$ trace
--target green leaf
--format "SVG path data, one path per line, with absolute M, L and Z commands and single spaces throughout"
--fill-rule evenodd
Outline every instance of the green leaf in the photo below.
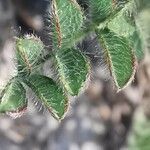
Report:
M 73 48 L 71 49 L 66 49 L 60 50 L 56 52 L 56 62 L 59 75 L 59 79 L 61 83 L 62 83 L 69 94 L 73 95 L 78 95 L 82 87 L 84 87 L 88 76 L 89 75 L 90 67 L 89 63 L 85 57 L 84 57 L 80 51 Z
M 129 37 L 131 42 L 131 44 L 134 49 L 136 56 L 138 60 L 142 60 L 144 57 L 144 53 L 142 45 L 142 42 L 137 31 L 135 31 L 132 36 Z
M 68 106 L 68 99 L 63 90 L 51 79 L 45 76 L 39 75 L 32 75 L 28 78 L 30 79 L 25 79 L 27 80 L 26 82 L 28 85 L 36 94 L 42 102 L 48 109 L 56 119 L 61 119 L 63 118 Z
M 123 10 L 123 14 L 126 21 L 128 23 L 133 26 L 135 26 L 135 16 L 137 13 L 137 6 L 134 0 L 129 4 L 131 5 L 127 5 L 129 6 L 125 8 L 127 9 Z
M 81 31 L 83 24 L 83 22 L 84 18 L 83 13 L 80 7 L 76 1 L 77 0 L 52 0 L 52 20 L 53 24 L 52 28 L 53 40 L 53 47 L 55 48 L 67 46 L 76 42 L 74 41 L 78 38 L 79 38 L 78 36 Z
M 16 49 L 18 64 L 18 70 L 20 74 L 30 74 L 33 69 L 35 68 L 38 63 L 39 59 L 40 61 L 42 51 L 44 47 L 43 43 L 36 37 L 28 35 L 29 36 L 27 36 L 23 38 L 18 38 L 16 44 Z
M 6 86 L 6 87 L 2 93 L 0 104 L 0 112 L 3 113 L 7 113 L 9 112 L 14 113 L 18 113 L 25 109 L 27 106 L 26 92 L 24 88 L 20 82 L 14 79 Z
M 92 19 L 94 22 L 98 24 L 106 19 L 111 13 L 113 9 L 112 0 L 96 0 L 92 1 L 94 0 L 89 0 L 89 5 L 91 9 Z
M 142 47 L 146 54 L 147 51 L 149 54 L 150 48 L 149 49 L 150 37 L 150 11 L 149 7 L 144 7 L 146 8 L 142 8 L 144 9 L 140 11 L 136 17 L 136 24 L 138 32 L 140 36 L 140 38 L 142 42 Z M 148 4 L 146 5 L 150 6 L 150 2 L 149 1 L 149 5 Z
M 114 80 L 115 84 L 118 89 L 119 90 L 123 88 L 131 81 L 132 81 L 135 71 L 135 58 L 131 47 L 129 41 L 125 38 L 117 35 L 108 29 L 104 29 L 97 32 L 100 43 L 103 48 L 104 52 L 104 54 L 106 57 L 106 62 L 107 62 L 112 76 Z
M 125 15 L 123 11 L 122 11 L 118 13 L 113 20 L 112 20 L 108 23 L 108 27 L 111 31 L 115 32 L 118 36 L 128 37 L 132 35 L 135 30 L 135 26 L 134 26 L 127 22 L 126 17 L 125 19 Z
M 96 22 L 94 23 L 98 24 L 104 21 L 110 17 L 111 14 L 112 16 L 120 10 L 125 7 L 126 4 L 130 1 L 132 0 L 89 0 L 89 4 L 91 11 L 91 15 L 93 22 Z

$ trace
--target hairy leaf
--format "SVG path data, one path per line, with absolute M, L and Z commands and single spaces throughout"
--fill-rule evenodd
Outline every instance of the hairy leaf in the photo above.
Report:
M 26 81 L 29 86 L 37 95 L 42 102 L 48 109 L 56 119 L 61 119 L 63 118 L 68 106 L 68 99 L 67 97 L 61 88 L 51 79 L 45 76 L 39 75 L 31 75 L 27 81 Z
M 118 89 L 118 90 L 121 89 L 129 83 L 133 77 L 133 76 L 135 72 L 135 58 L 131 47 L 129 42 L 126 38 L 119 36 L 112 32 L 108 29 L 106 29 L 98 31 L 98 35 L 101 46 L 102 45 L 106 59 L 107 63 L 108 63 L 111 74 Z
M 90 67 L 88 62 L 84 56 L 83 56 L 81 52 L 77 50 L 72 48 L 73 49 L 68 49 L 60 50 L 56 52 L 56 61 L 59 75 L 59 79 L 60 81 L 64 86 L 69 93 L 69 94 L 74 95 L 78 95 L 79 91 L 80 93 L 81 88 L 85 86 L 85 84 L 88 74 L 89 76 Z
M 38 62 L 41 57 L 41 54 L 44 47 L 43 43 L 38 38 L 33 36 L 34 35 L 30 36 L 29 35 L 27 36 L 26 37 L 17 39 L 16 46 L 17 52 L 18 68 L 19 73 L 21 74 L 23 73 L 30 74 L 31 72 L 36 66 Z
M 24 88 L 20 82 L 14 79 L 13 79 L 6 87 L 2 94 L 2 97 L 0 103 L 0 112 L 3 113 L 7 113 L 9 112 L 14 113 L 18 113 L 25 109 L 27 106 L 26 92 Z
M 150 10 L 148 6 L 148 8 L 146 7 L 144 8 L 140 11 L 136 17 L 136 21 L 137 29 L 140 35 L 140 37 L 142 41 L 142 46 L 144 47 L 142 47 L 145 52 L 149 52 L 150 50 L 150 43 L 149 45 L 150 41 Z M 150 2 L 148 2 L 147 5 L 150 6 Z
M 77 0 L 52 0 L 52 19 L 53 25 L 52 29 L 53 35 L 53 47 L 55 48 L 62 47 L 70 45 L 70 43 L 75 43 L 76 38 L 77 39 L 83 25 L 83 19 L 84 21 L 83 13 L 80 7 L 76 1 Z
M 94 23 L 98 24 L 104 21 L 111 15 L 113 15 L 120 10 L 125 7 L 125 3 L 126 4 L 130 1 L 132 0 L 96 0 L 92 1 L 94 0 L 89 0 L 89 4 L 91 11 L 92 17 L 91 15 L 93 22 L 96 22 Z
M 137 13 L 137 8 L 138 10 L 135 0 L 132 0 L 128 6 L 124 9 L 122 11 L 123 14 L 125 19 L 130 25 L 135 26 L 135 16 Z
M 135 26 L 134 26 L 129 23 L 128 23 L 126 19 L 123 11 L 122 11 L 120 12 L 119 12 L 115 18 L 108 23 L 108 27 L 111 31 L 115 32 L 118 36 L 128 37 L 132 35 L 135 30 Z
M 113 9 L 112 0 L 98 0 L 92 1 L 94 0 L 89 0 L 91 10 L 92 16 L 92 18 L 94 22 L 99 24 L 99 23 L 103 21 L 109 16 Z
M 144 53 L 141 39 L 139 36 L 138 32 L 136 31 L 132 34 L 133 35 L 129 37 L 130 39 L 131 44 L 134 49 L 137 59 L 140 60 L 144 58 Z

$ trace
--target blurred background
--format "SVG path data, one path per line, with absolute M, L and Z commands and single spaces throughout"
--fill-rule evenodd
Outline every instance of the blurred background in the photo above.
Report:
M 137 74 L 133 83 L 118 94 L 114 89 L 107 67 L 103 61 L 101 49 L 100 45 L 98 45 L 94 34 L 92 34 L 78 45 L 91 60 L 92 64 L 92 70 L 91 74 L 92 78 L 88 89 L 79 96 L 71 99 L 71 105 L 68 114 L 62 122 L 59 122 L 54 119 L 40 103 L 38 103 L 34 95 L 29 91 L 26 93 L 30 100 L 28 110 L 21 118 L 13 119 L 5 115 L 0 115 L 0 150 L 150 150 L 150 56 L 147 52 L 143 59 L 139 61 Z M 44 28 L 47 24 L 45 12 L 49 9 L 50 1 L 46 0 L 0 0 L 0 86 L 0 90 L 15 73 L 15 62 L 14 64 L 15 48 L 15 37 L 33 33 L 34 34 L 39 36 L 50 51 L 50 45 L 51 39 L 48 34 L 47 28 Z M 141 21 L 141 26 L 146 27 L 146 23 L 149 25 L 150 21 L 150 9 L 148 0 L 141 0 L 139 4 L 141 11 L 140 17 L 145 21 Z M 49 70 L 49 65 L 45 64 L 42 71 L 47 75 L 52 74 Z M 146 41 L 146 48 L 150 50 L 150 34 L 147 34 Z M 78 0 L 79 3 L 87 10 L 86 0 Z

